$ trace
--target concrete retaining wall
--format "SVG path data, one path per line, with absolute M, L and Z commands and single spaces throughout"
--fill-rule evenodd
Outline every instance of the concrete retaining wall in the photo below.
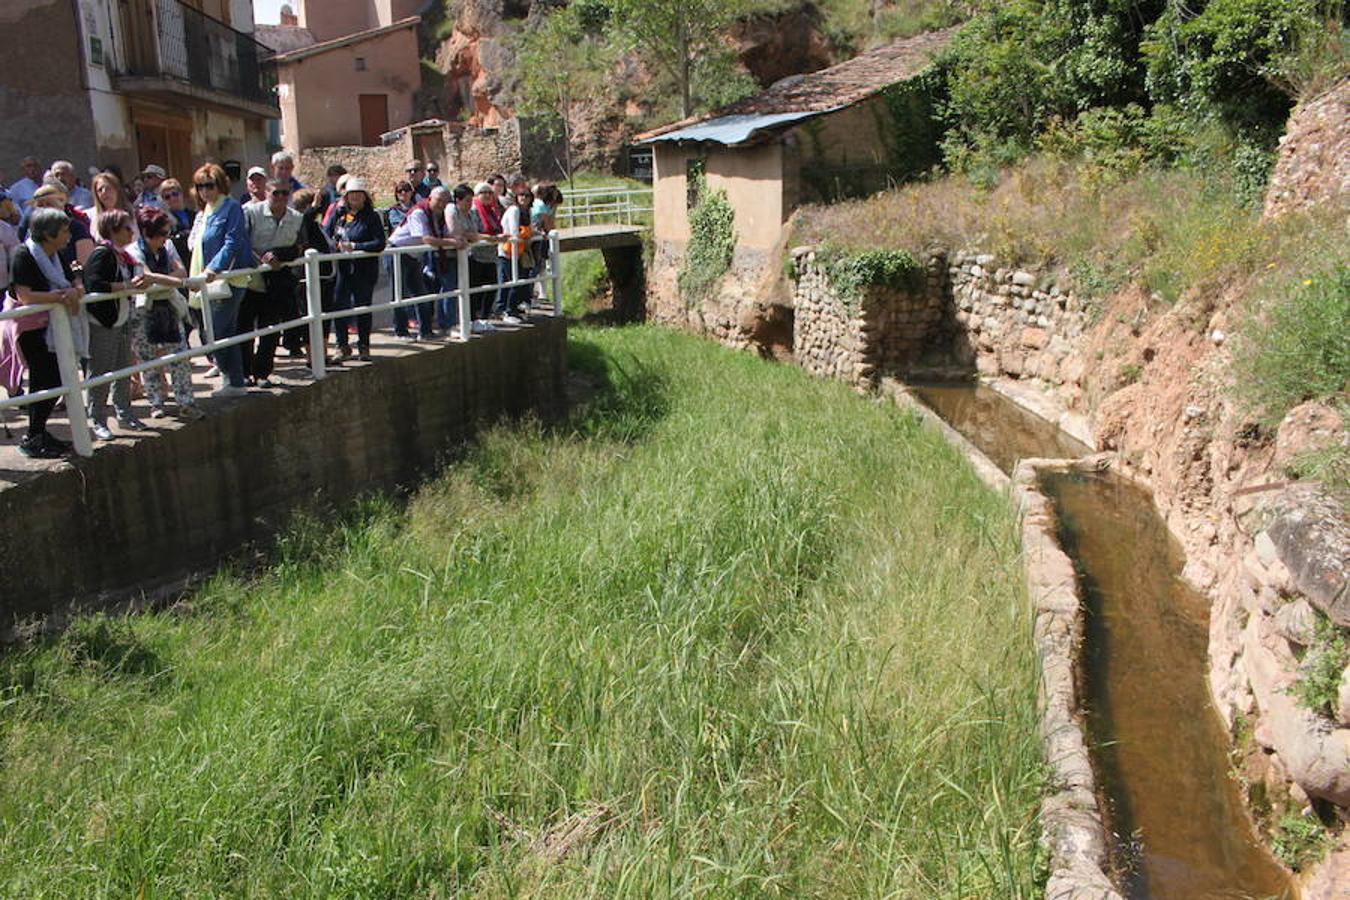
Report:
M 6 540 L 0 543 L 0 636 L 19 621 L 69 609 L 105 605 L 155 591 L 216 566 L 223 557 L 278 532 L 301 507 L 346 501 L 362 493 L 404 487 L 431 471 L 438 459 L 485 423 L 532 413 L 549 420 L 565 413 L 565 324 L 560 320 L 540 318 L 529 329 L 493 335 L 342 372 L 282 396 L 255 396 L 203 421 L 127 448 L 110 447 L 0 493 L 0 519 L 6 523 Z

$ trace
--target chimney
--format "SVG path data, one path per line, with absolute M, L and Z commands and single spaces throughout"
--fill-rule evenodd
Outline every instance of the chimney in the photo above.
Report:
M 288 3 L 280 8 L 280 26 L 298 27 L 298 18 L 293 9 Z

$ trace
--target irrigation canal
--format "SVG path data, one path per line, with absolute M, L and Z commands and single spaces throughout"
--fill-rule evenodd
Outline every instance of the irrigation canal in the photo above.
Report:
M 1133 900 L 1289 897 L 1294 892 L 1287 875 L 1259 843 L 1234 780 L 1229 777 L 1226 735 L 1205 684 L 1208 628 L 1207 602 L 1178 577 L 1184 561 L 1146 492 L 1117 476 L 1076 473 L 1043 474 L 1039 485 L 1055 505 L 1060 545 L 1075 563 L 1085 607 L 1085 642 L 1078 661 L 1078 677 L 1095 772 L 1113 845 L 1112 866 L 1120 891 Z M 1009 474 L 1020 458 L 1073 458 L 1089 452 L 1086 447 L 990 388 L 977 384 L 911 386 L 919 398 Z

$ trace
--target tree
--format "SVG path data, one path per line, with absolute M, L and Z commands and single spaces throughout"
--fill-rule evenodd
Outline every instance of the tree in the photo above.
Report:
M 562 162 L 568 180 L 573 174 L 572 148 L 577 124 L 587 105 L 604 102 L 609 76 L 615 62 L 615 47 L 602 35 L 608 16 L 597 16 L 596 4 L 582 2 L 550 13 L 538 27 L 524 31 L 517 46 L 521 113 L 535 119 L 553 134 L 562 136 L 565 158 Z
M 750 0 L 609 0 L 614 23 L 674 79 L 679 92 L 682 116 L 688 117 L 694 113 L 694 83 L 699 61 L 720 55 L 725 49 L 722 43 L 725 27 L 750 8 Z

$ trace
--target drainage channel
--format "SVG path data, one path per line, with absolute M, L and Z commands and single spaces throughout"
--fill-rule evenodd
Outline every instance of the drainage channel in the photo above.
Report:
M 1054 506 L 1059 543 L 1074 563 L 1084 606 L 1084 638 L 1077 665 L 1077 682 L 1103 814 L 1111 836 L 1111 866 L 1119 889 L 1126 897 L 1156 900 L 1295 897 L 1290 878 L 1259 843 L 1228 766 L 1226 734 L 1209 697 L 1206 679 L 1208 612 L 1206 601 L 1178 578 L 1184 559 L 1145 491 L 1117 475 L 1044 470 L 1037 481 Z M 913 392 L 1003 469 L 1010 472 L 1018 458 L 1066 458 L 1084 455 L 1089 449 L 984 385 L 912 385 Z

